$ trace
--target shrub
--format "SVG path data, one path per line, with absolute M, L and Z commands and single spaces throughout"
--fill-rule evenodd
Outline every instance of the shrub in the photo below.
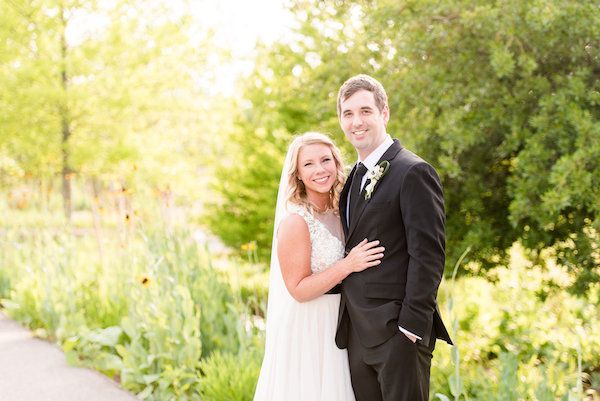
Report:
M 256 348 L 251 348 L 243 351 L 238 354 L 225 353 L 217 352 L 210 356 L 207 360 L 203 361 L 201 366 L 204 376 L 202 387 L 202 393 L 203 401 L 252 401 L 262 360 L 262 352 Z

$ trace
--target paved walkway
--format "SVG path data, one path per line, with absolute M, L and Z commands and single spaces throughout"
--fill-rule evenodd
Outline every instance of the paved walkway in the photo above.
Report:
M 139 401 L 136 397 L 123 390 L 115 383 L 100 373 L 89 369 L 72 367 L 67 364 L 63 353 L 58 347 L 45 341 L 33 338 L 30 332 L 0 313 L 0 401 Z

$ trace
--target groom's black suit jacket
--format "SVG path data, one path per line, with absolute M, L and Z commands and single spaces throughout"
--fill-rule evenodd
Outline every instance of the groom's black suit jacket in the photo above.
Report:
M 378 161 L 388 160 L 390 164 L 389 170 L 378 182 L 369 200 L 364 199 L 365 189 L 355 210 L 350 210 L 350 228 L 346 221 L 347 197 L 356 165 L 352 171 L 340 196 L 340 212 L 345 232 L 347 253 L 363 239 L 380 240 L 385 249 L 380 265 L 350 275 L 341 283 L 341 302 L 335 341 L 339 348 L 347 348 L 350 320 L 362 346 L 373 347 L 383 343 L 398 332 L 399 326 L 421 337 L 423 344 L 429 344 L 432 335 L 453 344 L 441 319 L 436 299 L 437 291 L 443 274 L 445 259 L 445 217 L 442 189 L 439 178 L 433 167 L 416 155 L 401 146 L 397 139 Z

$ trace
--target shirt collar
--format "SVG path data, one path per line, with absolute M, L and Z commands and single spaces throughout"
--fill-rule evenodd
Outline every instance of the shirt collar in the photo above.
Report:
M 379 160 L 388 149 L 393 143 L 393 140 L 389 134 L 386 134 L 385 140 L 372 152 L 363 160 L 361 161 L 359 156 L 358 162 L 362 162 L 367 168 L 369 170 L 373 169 L 376 165 Z

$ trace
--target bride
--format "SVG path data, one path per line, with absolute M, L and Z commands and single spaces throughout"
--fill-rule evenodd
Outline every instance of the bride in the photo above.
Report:
M 378 247 L 379 241 L 367 242 L 366 238 L 344 258 L 344 238 L 337 205 L 344 178 L 340 152 L 327 135 L 310 132 L 295 138 L 289 147 L 281 176 L 275 219 L 267 312 L 265 353 L 253 401 L 355 401 L 351 384 L 346 350 L 338 349 L 334 342 L 340 299 L 338 285 L 347 275 L 378 265 L 383 255 L 383 247 Z

